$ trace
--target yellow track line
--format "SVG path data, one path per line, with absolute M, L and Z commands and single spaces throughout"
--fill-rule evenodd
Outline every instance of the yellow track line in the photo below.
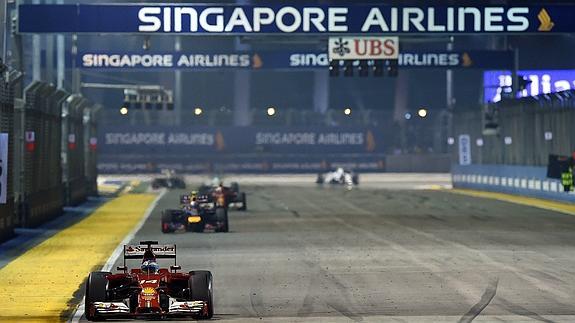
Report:
M 517 204 L 525 205 L 572 215 L 575 215 L 575 204 L 563 203 L 554 201 L 522 196 L 508 194 L 495 192 L 480 191 L 465 189 L 450 189 L 444 191 L 454 193 L 477 197 L 486 198 L 509 202 Z
M 147 209 L 156 197 L 151 194 L 126 194 L 106 203 L 86 218 L 54 235 L 15 259 L 0 270 L 0 321 L 21 322 L 56 322 L 65 321 L 75 292 L 79 289 L 90 271 L 100 270 L 116 247 L 141 219 Z

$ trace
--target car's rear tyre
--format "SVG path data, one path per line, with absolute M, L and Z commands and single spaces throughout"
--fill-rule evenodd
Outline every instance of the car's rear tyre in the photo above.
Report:
M 201 185 L 198 189 L 198 194 L 201 195 L 210 195 L 211 193 L 212 188 L 209 186 L 205 185 Z
M 161 228 L 163 233 L 170 233 L 174 232 L 173 228 L 172 227 L 173 218 L 172 214 L 172 210 L 166 210 L 162 212 L 161 223 Z
M 359 183 L 359 175 L 355 174 L 352 177 L 352 181 L 354 185 L 358 185 Z
M 228 215 L 227 209 L 223 208 L 217 208 L 216 211 L 215 215 L 218 226 L 217 232 L 229 232 L 229 228 Z
M 322 174 L 318 174 L 316 179 L 316 183 L 319 184 L 323 184 L 324 182 L 324 178 Z
M 204 232 L 205 226 L 205 224 L 203 220 L 201 222 L 197 223 L 189 223 L 186 228 L 187 231 L 200 233 Z
M 173 186 L 175 188 L 181 189 L 185 189 L 186 188 L 186 184 L 184 180 L 181 178 L 172 178 Z
M 239 188 L 239 184 L 237 182 L 233 182 L 230 184 L 230 188 L 232 192 L 239 193 L 240 189 Z
M 246 194 L 247 193 L 243 192 L 241 193 L 240 194 L 240 200 L 242 204 L 242 207 L 239 208 L 240 211 L 247 211 L 247 203 Z
M 191 275 L 188 282 L 189 286 L 190 293 L 189 298 L 190 301 L 204 301 L 207 305 L 207 311 L 204 312 L 195 317 L 197 319 L 212 319 L 214 311 L 213 306 L 213 287 L 212 282 L 213 278 L 210 271 L 192 271 L 188 273 Z
M 86 284 L 85 297 L 85 315 L 87 320 L 91 321 L 95 321 L 100 319 L 96 314 L 94 308 L 92 304 L 95 302 L 106 302 L 106 291 L 107 281 L 106 276 L 112 274 L 109 272 L 93 272 L 89 274 Z

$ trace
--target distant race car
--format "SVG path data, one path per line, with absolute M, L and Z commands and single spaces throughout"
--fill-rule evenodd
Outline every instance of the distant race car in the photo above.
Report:
M 177 177 L 168 177 L 166 178 L 157 178 L 153 179 L 151 185 L 153 189 L 165 188 L 174 189 L 185 189 L 186 187 L 185 180 L 184 182 L 183 178 Z
M 239 184 L 236 182 L 232 182 L 229 187 L 224 186 L 223 183 L 216 178 L 211 185 L 207 184 L 202 185 L 199 189 L 200 194 L 209 196 L 215 201 L 217 206 L 223 207 L 227 209 L 231 208 L 236 210 L 243 211 L 247 211 L 247 200 L 245 192 L 240 192 Z
M 163 177 L 154 178 L 151 184 L 153 189 L 165 188 L 172 189 L 185 189 L 186 185 L 183 177 L 178 176 L 174 175 L 177 173 L 173 170 L 162 170 Z
M 171 233 L 177 231 L 182 231 L 203 232 L 206 230 L 213 230 L 216 232 L 229 232 L 228 211 L 225 207 L 218 206 L 216 202 L 208 195 L 202 195 L 192 194 L 190 195 L 182 195 L 180 198 L 180 209 L 168 209 L 163 211 L 161 219 L 161 228 L 163 233 Z
M 342 168 L 338 168 L 334 171 L 321 174 L 318 174 L 316 181 L 317 184 L 325 184 L 323 183 L 332 184 L 343 184 L 348 186 L 359 185 L 359 175 L 352 172 L 353 171 L 346 170 Z
M 190 271 L 186 273 L 178 272 L 182 268 L 176 264 L 176 245 L 158 245 L 158 241 L 141 241 L 139 245 L 125 245 L 123 254 L 124 258 L 124 265 L 117 267 L 118 273 L 114 274 L 110 272 L 93 272 L 89 274 L 86 284 L 85 305 L 85 315 L 88 320 L 93 321 L 109 319 L 164 319 L 174 317 L 190 317 L 196 319 L 211 319 L 214 312 L 213 303 L 212 274 L 208 271 Z M 161 258 L 173 258 L 175 263 L 168 268 L 160 268 L 156 261 Z M 141 268 L 128 270 L 126 259 L 141 259 Z

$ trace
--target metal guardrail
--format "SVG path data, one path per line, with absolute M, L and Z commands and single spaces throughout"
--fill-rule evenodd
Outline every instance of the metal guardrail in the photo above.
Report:
M 462 166 L 456 165 L 452 167 L 452 180 L 454 188 L 462 188 L 506 193 L 516 195 L 521 195 L 568 202 L 575 202 L 575 194 L 572 192 L 564 192 L 560 180 L 547 178 L 546 175 L 547 172 L 546 167 L 522 166 L 498 165 L 476 165 Z

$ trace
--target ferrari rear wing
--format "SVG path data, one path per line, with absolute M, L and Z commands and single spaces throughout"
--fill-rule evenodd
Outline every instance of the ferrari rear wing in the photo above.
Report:
M 179 266 L 176 266 L 177 262 L 176 257 L 176 245 L 174 244 L 159 245 L 157 241 L 140 241 L 140 244 L 136 245 L 124 245 L 123 254 L 123 266 L 119 266 L 117 269 L 127 271 L 126 262 L 127 259 L 137 259 L 142 260 L 146 251 L 151 250 L 156 258 L 174 259 L 174 266 L 169 267 L 179 269 Z
M 157 258 L 163 258 L 176 259 L 176 245 L 156 245 L 150 247 L 151 250 Z M 124 245 L 124 259 L 142 259 L 144 253 L 149 247 L 145 245 Z
M 136 245 L 124 245 L 123 255 L 124 257 L 124 265 L 127 259 L 142 259 L 146 250 L 151 250 L 154 254 L 156 258 L 173 259 L 176 264 L 176 244 L 171 244 L 159 245 L 157 241 L 140 241 L 140 244 Z

